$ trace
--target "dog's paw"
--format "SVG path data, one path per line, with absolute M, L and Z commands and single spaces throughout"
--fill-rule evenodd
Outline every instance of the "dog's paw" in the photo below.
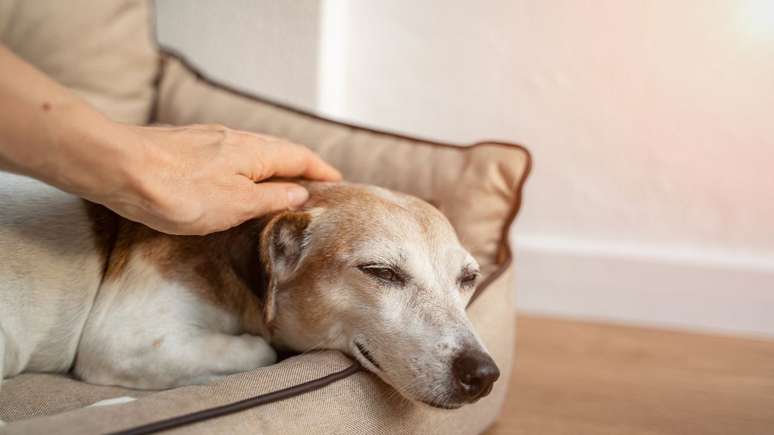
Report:
M 245 341 L 249 350 L 248 357 L 251 361 L 250 364 L 255 368 L 263 367 L 274 364 L 277 360 L 277 355 L 274 349 L 261 337 L 249 335 L 243 335 L 242 337 Z
M 137 399 L 129 396 L 123 396 L 119 397 L 113 398 L 99 401 L 87 406 L 88 407 L 95 407 L 108 406 L 126 403 L 128 403 L 136 400 Z

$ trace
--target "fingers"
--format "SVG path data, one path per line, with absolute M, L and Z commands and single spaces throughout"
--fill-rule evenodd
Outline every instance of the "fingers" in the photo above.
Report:
M 283 141 L 279 141 L 266 148 L 265 154 L 261 156 L 264 170 L 269 174 L 266 178 L 273 177 L 283 177 L 287 178 L 300 177 L 314 180 L 327 181 L 337 181 L 341 179 L 340 172 L 324 161 L 316 154 L 304 147 L 293 143 Z
M 276 137 L 250 132 L 230 129 L 221 125 L 194 125 L 187 128 L 210 134 L 216 134 L 224 139 L 228 137 L 235 139 L 237 146 L 234 150 L 233 157 L 242 174 L 255 181 L 259 181 L 273 177 L 281 177 L 288 178 L 301 177 L 313 180 L 328 181 L 337 181 L 342 178 L 341 173 L 306 147 Z
M 246 192 L 245 205 L 247 206 L 248 214 L 247 218 L 257 217 L 275 211 L 297 208 L 303 205 L 309 197 L 308 191 L 301 186 L 293 183 L 281 182 L 269 182 L 255 183 L 249 182 L 253 185 Z
M 307 148 L 297 144 L 279 139 L 251 135 L 250 140 L 259 154 L 253 158 L 244 158 L 240 160 L 245 175 L 256 181 L 274 177 L 292 178 L 297 177 L 323 181 L 337 181 L 342 178 L 341 173 L 323 160 L 316 154 Z

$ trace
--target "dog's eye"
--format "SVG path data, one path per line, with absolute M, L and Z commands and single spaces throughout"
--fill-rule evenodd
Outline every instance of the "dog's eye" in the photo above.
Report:
M 478 272 L 471 272 L 465 274 L 459 278 L 459 283 L 462 288 L 466 288 L 470 287 L 474 285 L 479 275 Z
M 403 283 L 404 280 L 401 274 L 394 269 L 390 267 L 374 265 L 362 265 L 357 267 L 363 272 L 379 279 L 385 281 L 392 283 Z

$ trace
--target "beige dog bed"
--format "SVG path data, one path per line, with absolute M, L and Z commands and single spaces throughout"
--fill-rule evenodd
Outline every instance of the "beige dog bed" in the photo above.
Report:
M 220 433 L 479 433 L 495 421 L 505 396 L 513 356 L 514 326 L 511 253 L 506 234 L 520 207 L 522 186 L 531 166 L 528 152 L 520 146 L 497 143 L 482 143 L 467 147 L 459 147 L 345 125 L 232 91 L 201 77 L 175 56 L 157 51 L 150 28 L 148 3 L 131 0 L 109 2 L 0 0 L 0 39 L 14 51 L 80 94 L 113 119 L 136 123 L 156 122 L 168 124 L 212 123 L 284 137 L 309 146 L 343 171 L 348 180 L 375 184 L 417 195 L 436 204 L 450 219 L 462 241 L 481 264 L 484 277 L 467 312 L 503 374 L 490 395 L 476 403 L 451 412 L 411 403 L 339 352 L 316 352 L 292 357 L 272 366 L 228 377 L 217 383 L 156 392 L 88 385 L 62 375 L 24 374 L 4 381 L 0 394 L 0 418 L 8 422 L 1 433 L 146 433 L 174 429 L 187 433 L 215 434 Z M 138 400 L 102 406 L 89 406 L 95 402 L 128 396 Z

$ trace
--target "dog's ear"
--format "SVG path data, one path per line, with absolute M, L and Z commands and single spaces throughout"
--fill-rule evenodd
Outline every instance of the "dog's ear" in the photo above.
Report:
M 439 202 L 434 199 L 428 198 L 420 198 L 423 200 L 434 207 L 438 209 L 440 209 L 440 207 Z
M 276 296 L 278 284 L 292 275 L 298 268 L 309 240 L 309 225 L 312 219 L 311 213 L 307 211 L 284 211 L 271 218 L 262 231 L 260 245 L 261 261 L 266 271 L 268 280 L 264 298 L 264 323 L 269 326 L 275 315 Z

